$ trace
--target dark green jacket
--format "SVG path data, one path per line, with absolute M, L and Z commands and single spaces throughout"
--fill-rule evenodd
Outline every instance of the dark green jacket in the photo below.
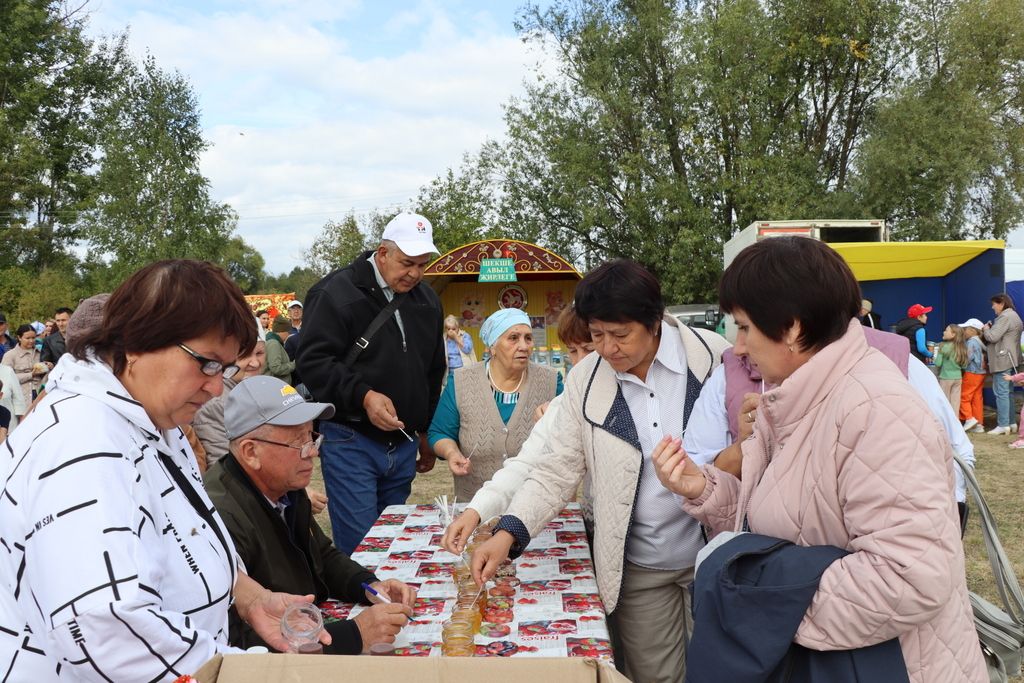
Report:
M 361 584 L 378 581 L 374 575 L 339 551 L 320 529 L 313 516 L 309 499 L 304 489 L 287 493 L 291 504 L 285 512 L 287 523 L 253 483 L 234 457 L 229 454 L 209 468 L 204 477 L 205 487 L 228 529 L 249 576 L 268 589 L 299 595 L 314 594 L 317 602 L 330 598 L 367 604 Z M 346 620 L 329 626 L 334 643 L 327 651 L 336 654 L 360 654 L 362 643 L 355 621 Z M 230 643 L 240 647 L 266 644 L 231 609 Z

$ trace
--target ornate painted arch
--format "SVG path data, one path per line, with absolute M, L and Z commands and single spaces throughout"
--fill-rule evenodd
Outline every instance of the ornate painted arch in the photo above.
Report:
M 553 252 L 537 245 L 523 241 L 504 239 L 490 239 L 463 245 L 446 253 L 430 264 L 425 271 L 425 276 L 476 276 L 480 270 L 481 260 L 485 258 L 514 258 L 516 273 L 524 275 L 553 275 L 571 279 L 578 279 L 583 276 L 567 261 Z

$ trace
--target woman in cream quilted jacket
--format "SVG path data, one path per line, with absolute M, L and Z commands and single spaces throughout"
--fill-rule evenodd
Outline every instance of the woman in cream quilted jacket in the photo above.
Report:
M 899 638 L 910 679 L 916 683 L 984 682 L 988 679 L 968 599 L 963 551 L 953 493 L 954 481 L 950 445 L 939 423 L 892 362 L 868 345 L 856 316 L 860 305 L 860 289 L 842 257 L 822 243 L 803 238 L 774 238 L 750 246 L 736 257 L 720 283 L 720 305 L 735 317 L 738 327 L 735 352 L 748 354 L 774 388 L 762 395 L 755 413 L 744 416 L 755 425 L 752 436 L 743 442 L 741 480 L 710 465 L 699 468 L 688 458 L 677 440 L 663 440 L 653 455 L 660 481 L 685 499 L 683 509 L 715 531 L 740 530 L 746 523 L 751 531 L 806 546 L 832 545 L 851 552 L 828 567 L 796 634 L 795 643 L 814 650 L 849 650 Z
M 621 640 L 614 653 L 617 661 L 632 681 L 674 683 L 682 679 L 690 625 L 688 599 L 696 553 L 704 544 L 697 522 L 680 513 L 675 496 L 659 484 L 649 456 L 663 435 L 684 433 L 694 401 L 729 344 L 711 331 L 691 329 L 665 313 L 659 282 L 635 261 L 615 260 L 592 270 L 576 287 L 575 310 L 588 324 L 595 351 L 571 371 L 558 409 L 558 429 L 552 430 L 546 456 L 538 458 L 497 524 L 494 536 L 475 551 L 471 564 L 478 579 L 490 576 L 509 554 L 517 555 L 571 499 L 585 475 L 590 475 L 594 538 L 594 572 L 602 601 Z

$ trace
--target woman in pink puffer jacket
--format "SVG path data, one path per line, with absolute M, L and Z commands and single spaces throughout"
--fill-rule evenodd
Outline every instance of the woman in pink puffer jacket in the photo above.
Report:
M 726 271 L 720 285 L 720 308 L 734 315 L 739 330 L 734 350 L 755 362 L 768 383 L 779 385 L 762 396 L 757 409 L 743 417 L 754 423 L 753 435 L 743 442 L 742 480 L 709 465 L 700 469 L 685 456 L 678 440 L 663 440 L 652 456 L 663 485 L 684 497 L 683 509 L 715 531 L 740 530 L 746 521 L 751 531 L 805 545 L 834 545 L 852 552 L 824 571 L 817 592 L 797 632 L 794 642 L 815 650 L 850 650 L 899 637 L 911 681 L 916 683 L 969 682 L 985 683 L 988 679 L 967 596 L 963 550 L 952 491 L 954 483 L 950 445 L 941 427 L 895 366 L 879 352 L 869 347 L 856 317 L 862 295 L 846 263 L 824 243 L 804 238 L 776 238 L 758 243 L 741 252 Z

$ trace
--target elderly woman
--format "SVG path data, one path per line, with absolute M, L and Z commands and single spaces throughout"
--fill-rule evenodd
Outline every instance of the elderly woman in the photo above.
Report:
M 612 625 L 623 639 L 615 654 L 631 681 L 682 681 L 689 626 L 688 592 L 697 552 L 704 545 L 698 523 L 679 512 L 675 496 L 659 484 L 649 457 L 663 435 L 682 435 L 701 387 L 715 368 L 727 343 L 712 331 L 691 329 L 665 313 L 659 282 L 637 262 L 616 260 L 596 268 L 577 285 L 574 310 L 588 325 L 595 352 L 572 369 L 558 413 L 558 429 L 552 431 L 546 457 L 537 461 L 497 525 L 494 536 L 475 551 L 470 564 L 478 579 L 489 578 L 508 554 L 518 555 L 575 494 L 585 475 L 590 475 L 594 536 L 593 552 L 597 584 Z
M 155 262 L 132 275 L 109 299 L 101 326 L 74 339 L 52 375 L 46 398 L 7 441 L 8 457 L 0 459 L 0 546 L 0 658 L 8 680 L 43 682 L 69 679 L 170 681 L 196 669 L 216 653 L 237 651 L 227 645 L 228 611 L 233 602 L 241 617 L 275 648 L 287 649 L 278 624 L 286 605 L 305 599 L 267 591 L 240 571 L 231 538 L 201 486 L 190 449 L 178 425 L 188 423 L 203 403 L 222 392 L 223 378 L 237 373 L 236 358 L 249 354 L 255 344 L 254 321 L 238 287 L 219 269 L 205 262 L 180 260 Z
M 455 495 L 462 500 L 470 500 L 502 465 L 507 458 L 517 455 L 533 426 L 532 416 L 537 408 L 562 392 L 562 382 L 557 371 L 529 362 L 533 338 L 529 317 L 519 309 L 510 308 L 498 311 L 485 320 L 480 329 L 481 339 L 490 352 L 490 360 L 459 369 L 446 385 L 428 431 L 428 440 L 438 457 L 446 460 L 455 480 Z
M 1022 364 L 1021 338 L 1024 325 L 1014 306 L 1012 298 L 1004 292 L 991 296 L 991 307 L 996 316 L 995 320 L 984 325 L 981 336 L 987 345 L 988 359 L 988 371 L 992 376 L 992 386 L 996 401 L 997 426 L 987 433 L 995 435 L 1003 435 L 1015 433 L 1019 426 L 1011 421 L 1014 416 L 1012 390 L 1012 383 L 1004 376 L 1020 373 Z
M 6 353 L 0 362 L 12 368 L 19 381 L 20 389 L 23 393 L 26 404 L 31 404 L 40 388 L 44 378 L 53 365 L 41 363 L 40 352 L 36 346 L 36 333 L 30 324 L 23 324 L 16 331 L 17 345 Z M 13 387 L 12 390 L 19 390 Z
M 859 287 L 845 261 L 825 244 L 802 238 L 779 238 L 756 243 L 739 254 L 724 274 L 720 286 L 720 306 L 735 317 L 738 329 L 735 352 L 749 355 L 771 388 L 758 399 L 751 437 L 742 442 L 742 481 L 710 464 L 700 468 L 681 450 L 679 438 L 663 439 L 652 455 L 658 477 L 666 487 L 685 498 L 683 509 L 715 532 L 743 529 L 806 546 L 834 546 L 851 552 L 825 569 L 813 599 L 795 635 L 795 642 L 812 650 L 851 650 L 899 638 L 910 681 L 934 683 L 988 680 L 972 618 L 965 580 L 964 557 L 953 498 L 953 475 L 949 443 L 927 406 L 889 359 L 868 345 L 856 316 L 860 306 Z
M 256 342 L 252 352 L 238 359 L 237 363 L 239 370 L 233 377 L 224 377 L 222 393 L 205 403 L 192 420 L 192 427 L 206 454 L 206 467 L 211 466 L 229 453 L 229 439 L 227 438 L 224 419 L 224 411 L 228 394 L 239 382 L 248 377 L 263 374 L 266 362 L 266 351 L 265 334 L 258 319 L 253 319 Z
M 447 315 L 444 320 L 444 337 L 449 380 L 454 370 L 475 363 L 475 357 L 472 340 L 468 333 L 461 330 L 457 318 L 453 315 Z
M 558 407 L 564 398 L 560 395 L 540 407 L 536 424 L 515 458 L 506 460 L 502 467 L 473 497 L 462 514 L 446 529 L 442 541 L 442 547 L 455 554 L 462 553 L 469 537 L 482 520 L 488 520 L 504 512 L 515 494 L 526 480 L 535 463 L 547 456 L 547 446 L 553 431 L 559 429 L 561 425 Z M 589 329 L 572 307 L 566 307 L 560 315 L 558 326 L 558 335 L 565 347 L 572 365 L 576 366 L 594 350 Z

